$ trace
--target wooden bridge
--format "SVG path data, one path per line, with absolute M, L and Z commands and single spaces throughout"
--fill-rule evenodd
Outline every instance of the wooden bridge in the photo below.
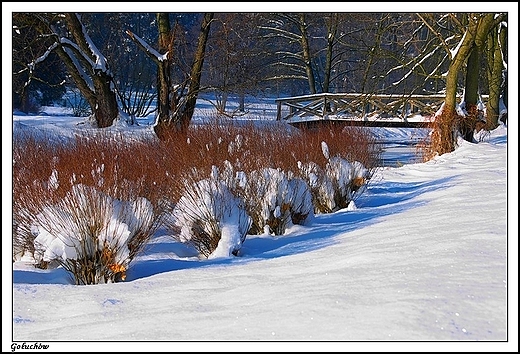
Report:
M 446 95 L 400 95 L 378 94 L 340 93 L 322 93 L 318 94 L 276 99 L 277 107 L 277 120 L 283 120 L 294 126 L 313 126 L 326 121 L 332 123 L 340 123 L 359 126 L 386 127 L 429 127 L 433 119 L 435 113 L 440 107 L 444 101 Z

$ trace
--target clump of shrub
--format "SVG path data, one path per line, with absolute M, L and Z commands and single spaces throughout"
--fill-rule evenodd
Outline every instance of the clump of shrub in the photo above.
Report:
M 327 213 L 346 207 L 368 182 L 379 157 L 371 134 L 361 128 L 324 127 L 319 129 L 299 130 L 284 124 L 239 124 L 216 119 L 213 123 L 193 124 L 186 135 L 165 142 L 149 137 L 134 138 L 115 133 L 80 134 L 65 140 L 56 141 L 35 136 L 15 136 L 13 155 L 13 261 L 30 255 L 38 267 L 62 266 L 73 275 L 76 284 L 90 284 L 122 280 L 131 262 L 141 251 L 158 228 L 164 226 L 176 240 L 191 244 L 203 258 L 238 255 L 248 233 L 283 235 L 290 225 L 308 223 L 315 213 Z
M 45 205 L 40 213 L 35 216 L 32 226 L 35 237 L 35 259 L 41 265 L 60 265 L 72 274 L 76 284 L 93 284 L 113 282 L 125 279 L 129 263 L 151 236 L 155 219 L 153 208 L 150 202 L 144 198 L 138 198 L 128 201 L 118 201 L 92 187 L 81 185 L 74 185 L 69 193 L 56 204 Z
M 241 174 L 241 178 L 237 180 L 238 184 L 233 187 L 234 193 L 243 199 L 247 210 L 252 219 L 252 224 L 249 234 L 272 234 L 279 235 L 283 234 L 288 227 L 293 224 L 302 224 L 313 215 L 312 199 L 309 188 L 305 182 L 299 178 L 294 177 L 292 173 L 287 173 L 279 169 L 267 168 L 259 170 L 254 170 L 247 174 Z
M 180 199 L 175 205 L 170 216 L 170 229 L 174 231 L 173 236 L 178 241 L 192 245 L 203 258 L 225 257 L 237 255 L 244 241 L 251 224 L 251 219 L 244 207 L 242 200 L 233 195 L 226 185 L 215 174 L 211 177 L 197 181 L 191 178 L 184 181 L 184 190 Z
M 62 266 L 71 273 L 76 284 L 90 284 L 123 280 L 128 265 L 144 247 L 160 225 L 165 202 L 161 195 L 164 170 L 159 169 L 146 170 L 146 166 L 155 167 L 161 165 L 154 161 L 155 156 L 142 149 L 144 142 L 120 139 L 116 136 L 101 135 L 91 136 L 86 135 L 58 141 L 45 137 L 28 134 L 14 136 L 13 153 L 13 261 L 23 258 L 32 258 L 36 266 L 42 268 Z

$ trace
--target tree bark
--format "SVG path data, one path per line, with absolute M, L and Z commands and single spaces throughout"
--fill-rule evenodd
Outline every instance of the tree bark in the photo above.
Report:
M 486 113 L 486 128 L 491 130 L 498 126 L 498 120 L 500 112 L 499 104 L 500 100 L 500 95 L 502 87 L 503 60 L 501 44 L 499 36 L 499 28 L 494 28 L 489 34 L 487 50 L 488 70 L 489 97 L 487 102 Z
M 169 140 L 179 136 L 183 136 L 187 134 L 187 130 L 192 119 L 200 87 L 200 82 L 205 53 L 206 45 L 210 29 L 210 25 L 214 15 L 213 13 L 206 13 L 203 18 L 198 39 L 198 43 L 191 68 L 189 85 L 184 104 L 180 103 L 180 97 L 177 97 L 171 84 L 170 79 L 170 65 L 162 64 L 166 61 L 159 62 L 159 80 L 158 87 L 161 87 L 159 94 L 159 105 L 162 110 L 159 114 L 154 130 L 160 140 Z M 167 46 L 171 52 L 171 39 L 169 35 L 169 25 L 168 14 L 163 13 L 158 15 L 159 33 L 159 46 L 163 51 Z
M 338 13 L 333 13 L 335 14 L 331 14 L 330 23 L 327 24 L 327 44 L 324 74 L 323 92 L 326 93 L 330 92 L 330 86 L 332 66 L 333 56 L 333 52 L 337 29 L 338 23 Z
M 450 63 L 446 79 L 446 94 L 445 101 L 440 113 L 436 118 L 434 128 L 432 134 L 432 149 L 439 155 L 455 151 L 459 118 L 456 112 L 457 100 L 457 88 L 458 76 L 462 67 L 466 60 L 473 46 L 477 23 L 470 20 L 470 24 L 466 31 L 463 39 L 458 50 L 455 54 Z
M 466 116 L 460 118 L 459 126 L 459 130 L 463 138 L 467 141 L 473 142 L 474 138 L 473 132 L 474 132 L 478 117 L 478 109 L 477 105 L 478 99 L 478 82 L 480 70 L 480 48 L 473 46 L 469 55 L 467 62 L 466 70 L 465 89 L 464 100 L 466 111 Z
M 161 138 L 163 128 L 171 124 L 171 111 L 175 109 L 170 100 L 170 95 L 173 95 L 171 84 L 171 58 L 173 57 L 173 53 L 169 52 L 169 44 L 172 40 L 171 35 L 171 30 L 168 13 L 158 13 L 157 17 L 159 37 L 158 38 L 158 48 L 160 53 L 167 53 L 168 60 L 161 61 L 157 61 L 157 119 L 154 129 L 157 135 Z
M 107 63 L 103 63 L 100 67 L 92 67 L 92 63 L 96 63 L 100 59 L 91 47 L 85 36 L 84 28 L 77 15 L 73 13 L 66 13 L 65 18 L 70 32 L 81 51 L 77 53 L 77 58 L 80 62 L 85 60 L 83 55 L 89 58 L 91 62 L 85 66 L 86 70 L 91 70 L 86 74 L 92 79 L 93 89 L 91 89 L 82 77 L 78 70 L 80 70 L 69 56 L 69 52 L 64 49 L 58 51 L 58 55 L 63 59 L 72 77 L 81 93 L 87 100 L 93 113 L 97 127 L 102 128 L 111 126 L 118 115 L 119 111 L 115 92 L 112 88 L 113 78 L 108 70 L 102 69 L 104 64 L 106 69 Z
M 316 87 L 314 73 L 312 69 L 312 64 L 311 59 L 310 48 L 307 35 L 306 22 L 304 13 L 300 13 L 299 18 L 299 25 L 301 33 L 301 43 L 302 47 L 304 64 L 306 73 L 308 80 L 310 92 L 312 94 L 316 94 Z
M 191 70 L 190 79 L 185 109 L 183 113 L 179 118 L 177 125 L 177 128 L 184 132 L 187 128 L 193 115 L 200 87 L 200 82 L 205 53 L 206 45 L 209 34 L 211 22 L 214 15 L 213 13 L 206 13 L 203 19 L 200 32 L 198 39 L 198 43 L 194 59 Z

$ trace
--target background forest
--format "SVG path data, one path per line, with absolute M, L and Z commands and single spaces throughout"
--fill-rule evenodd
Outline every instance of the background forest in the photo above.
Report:
M 62 340 L 104 345 L 132 340 L 131 347 L 148 340 L 173 341 L 204 342 L 214 349 L 220 340 L 276 342 L 276 350 L 284 351 L 281 341 L 305 341 L 305 352 L 318 339 L 317 350 L 324 350 L 323 341 L 379 341 L 388 350 L 388 343 L 442 341 L 450 352 L 460 344 L 516 346 L 517 298 L 514 245 L 517 223 L 510 215 L 517 173 L 514 164 L 516 131 L 508 136 L 506 120 L 508 112 L 508 69 L 514 68 L 509 90 L 516 94 L 517 3 L 429 4 L 427 10 L 400 3 L 322 3 L 312 12 L 294 3 L 205 3 L 151 3 L 138 7 L 109 3 L 82 3 L 82 11 L 69 3 L 17 4 L 17 11 L 3 13 L 13 23 L 3 31 L 9 45 L 3 73 L 12 73 L 12 153 L 3 163 L 12 170 L 13 184 L 5 183 L 13 197 L 4 231 L 23 236 L 18 244 L 34 246 L 33 221 L 38 221 L 40 239 L 52 240 L 54 230 L 76 233 L 69 220 L 82 231 L 91 231 L 88 220 L 103 221 L 96 256 L 96 269 L 65 252 L 61 265 L 42 260 L 40 265 L 14 248 L 10 283 L 4 287 L 14 300 L 3 321 L 15 349 L 23 349 L 21 340 L 51 341 L 51 350 Z M 386 167 L 373 165 L 372 136 L 358 135 L 348 141 L 339 135 L 287 139 L 286 131 L 275 124 L 252 103 L 315 93 L 412 94 L 440 94 L 446 97 L 430 136 L 438 155 L 423 163 Z M 246 180 L 253 186 L 291 186 L 294 192 L 317 185 L 311 163 L 319 159 L 330 175 L 347 182 L 342 173 L 361 160 L 370 173 L 348 181 L 347 198 L 327 209 L 304 198 L 286 223 L 245 228 L 241 199 L 252 211 L 268 193 L 248 193 L 255 188 L 240 189 Z M 197 222 L 207 216 L 197 214 L 207 199 L 217 212 L 226 211 L 230 218 L 211 219 L 208 226 L 225 225 L 214 233 L 222 245 L 209 254 L 202 225 L 182 217 L 191 214 Z M 306 184 L 297 184 L 274 168 L 259 176 L 255 172 L 271 165 L 294 174 L 303 169 Z M 234 180 L 240 188 L 226 189 L 200 176 L 226 181 L 232 171 L 249 178 Z M 74 286 L 81 283 L 80 269 L 108 270 L 109 275 L 87 272 L 89 286 Z M 270 221 L 287 215 L 285 199 L 277 202 Z M 355 145 L 363 152 L 348 164 L 339 158 Z M 257 115 L 263 130 L 240 122 Z M 237 151 L 263 153 L 236 160 Z M 149 145 L 133 139 L 145 131 Z M 227 160 L 241 163 L 227 171 Z M 516 102 L 512 104 L 513 121 L 517 119 Z M 309 156 L 295 156 L 288 146 Z M 477 120 L 486 127 L 474 131 Z M 124 268 L 114 260 L 128 260 Z M 228 122 L 227 131 L 216 123 Z
M 471 13 L 261 13 L 216 13 L 211 21 L 200 81 L 200 92 L 213 93 L 218 111 L 229 115 L 238 114 L 225 109 L 228 95 L 263 95 L 278 97 L 318 93 L 352 92 L 374 94 L 387 93 L 408 95 L 442 93 L 445 89 L 445 74 L 449 68 L 451 58 L 445 47 L 455 47 L 466 31 Z M 65 19 L 56 14 L 32 13 L 13 13 L 13 106 L 24 112 L 37 111 L 40 105 L 72 105 L 78 115 L 84 115 L 89 110 L 84 92 L 78 92 L 77 80 L 59 57 L 59 51 L 51 51 L 56 35 L 66 39 L 73 37 Z M 134 42 L 130 33 L 137 36 L 153 47 L 159 42 L 158 13 L 81 13 L 80 19 L 91 41 L 104 57 L 115 87 L 118 103 L 122 110 L 129 115 L 139 117 L 149 115 L 155 108 L 154 101 L 157 97 L 157 66 Z M 169 42 L 159 45 L 168 50 L 168 59 L 171 63 L 171 83 L 182 88 L 189 79 L 204 13 L 167 13 L 170 26 Z M 478 65 L 483 69 L 492 66 L 492 43 L 482 47 Z M 478 75 L 478 94 L 489 94 L 488 75 Z M 507 74 L 499 90 L 507 106 Z M 458 75 L 461 90 L 465 73 L 464 68 Z

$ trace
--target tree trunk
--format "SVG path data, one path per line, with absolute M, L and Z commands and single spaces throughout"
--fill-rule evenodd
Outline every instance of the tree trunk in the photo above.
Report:
M 100 72 L 95 75 L 96 78 L 93 81 L 96 94 L 96 106 L 91 108 L 93 111 L 97 127 L 102 128 L 112 126 L 119 113 L 119 108 L 115 92 L 112 89 L 112 76 L 107 74 L 104 72 Z
M 446 78 L 446 94 L 445 101 L 440 113 L 436 117 L 431 138 L 431 144 L 432 154 L 438 154 L 440 155 L 455 151 L 457 135 L 460 118 L 456 112 L 457 100 L 457 87 L 459 73 L 470 53 L 473 48 L 478 25 L 478 21 L 474 20 L 472 14 L 469 17 L 469 23 L 459 47 L 451 60 Z
M 191 70 L 190 79 L 185 109 L 178 121 L 177 126 L 181 131 L 185 131 L 188 127 L 194 112 L 200 87 L 200 82 L 205 53 L 206 45 L 209 34 L 211 22 L 214 15 L 213 13 L 206 13 L 204 16 L 200 32 L 198 39 L 198 43 L 194 59 Z
M 312 65 L 311 58 L 309 43 L 308 42 L 306 26 L 305 15 L 304 13 L 300 13 L 299 18 L 300 19 L 299 23 L 301 34 L 301 42 L 303 54 L 303 58 L 306 72 L 308 80 L 310 92 L 312 94 L 316 94 L 316 87 L 314 73 L 312 69 Z
M 489 96 L 486 109 L 486 128 L 492 130 L 498 126 L 498 120 L 500 112 L 499 104 L 500 100 L 500 94 L 502 87 L 503 60 L 501 44 L 499 41 L 499 28 L 494 28 L 489 34 L 487 50 L 488 70 L 487 75 L 488 73 Z
M 162 110 L 159 114 L 154 130 L 160 140 L 169 140 L 186 134 L 194 112 L 200 87 L 200 82 L 205 53 L 206 45 L 210 29 L 210 25 L 214 15 L 213 13 L 206 13 L 203 19 L 200 32 L 198 39 L 198 43 L 190 73 L 190 80 L 184 106 L 178 107 L 180 100 L 175 94 L 172 86 L 170 82 L 170 64 L 165 64 L 163 60 L 159 65 L 159 78 L 158 87 L 162 90 L 158 92 L 159 104 Z M 160 50 L 164 50 L 167 46 L 169 51 L 171 51 L 171 43 L 168 14 L 162 13 L 158 14 L 159 36 L 159 42 Z
M 107 62 L 98 63 L 99 60 L 103 61 L 96 52 L 84 28 L 77 15 L 72 13 L 66 13 L 65 18 L 70 32 L 76 42 L 82 53 L 76 56 L 76 59 L 80 61 L 84 60 L 83 55 L 88 56 L 91 60 L 91 62 L 99 64 L 99 67 L 94 67 L 89 63 L 84 65 L 88 75 L 92 81 L 94 89 L 92 90 L 84 80 L 76 63 L 72 60 L 68 54 L 73 52 L 72 48 L 68 48 L 69 52 L 64 49 L 58 51 L 58 54 L 64 61 L 76 85 L 91 107 L 97 127 L 102 128 L 111 126 L 117 117 L 119 112 L 116 94 L 112 87 L 112 83 L 113 79 L 107 67 Z M 69 57 L 65 59 L 64 54 Z
M 457 132 L 461 125 L 461 117 L 456 114 L 457 83 L 458 75 L 465 62 L 469 57 L 473 48 L 483 48 L 490 32 L 496 26 L 498 26 L 505 17 L 505 14 L 497 14 L 492 13 L 476 14 L 468 14 L 468 24 L 457 50 L 453 52 L 446 79 L 446 95 L 444 104 L 441 111 L 436 117 L 431 138 L 431 156 L 436 153 L 440 155 L 454 151 L 456 146 Z M 474 75 L 470 66 L 474 65 L 473 58 L 468 65 L 468 74 Z M 470 76 L 470 85 L 473 85 L 472 81 L 477 79 L 472 76 Z M 470 89 L 470 100 L 472 94 Z
M 459 49 L 449 66 L 448 73 L 446 77 L 446 94 L 445 101 L 440 113 L 436 118 L 432 135 L 432 147 L 435 152 L 440 155 L 454 151 L 456 146 L 457 133 L 458 129 L 459 117 L 456 111 L 457 103 L 457 90 L 458 76 L 463 65 L 473 45 L 473 34 L 469 28 Z
M 463 138 L 467 141 L 473 142 L 473 132 L 474 132 L 478 117 L 478 109 L 477 105 L 478 99 L 478 82 L 480 70 L 480 49 L 474 45 L 473 47 L 467 61 L 466 71 L 465 92 L 464 101 L 467 115 L 464 117 L 460 117 L 459 130 Z
M 327 45 L 325 66 L 324 71 L 324 75 L 323 92 L 326 93 L 330 92 L 330 86 L 332 66 L 333 51 L 336 34 L 337 30 L 338 20 L 338 15 L 339 14 L 335 13 L 331 15 L 330 23 L 327 26 L 327 33 L 328 31 L 327 40 Z
M 157 112 L 156 125 L 153 127 L 156 134 L 161 140 L 165 139 L 164 135 L 169 128 L 165 128 L 171 126 L 171 110 L 177 108 L 172 106 L 170 95 L 172 95 L 171 78 L 170 74 L 171 70 L 171 59 L 173 55 L 172 53 L 168 52 L 171 39 L 171 30 L 168 13 L 157 13 L 158 30 L 159 34 L 158 41 L 159 53 L 167 53 L 168 60 L 157 62 Z

